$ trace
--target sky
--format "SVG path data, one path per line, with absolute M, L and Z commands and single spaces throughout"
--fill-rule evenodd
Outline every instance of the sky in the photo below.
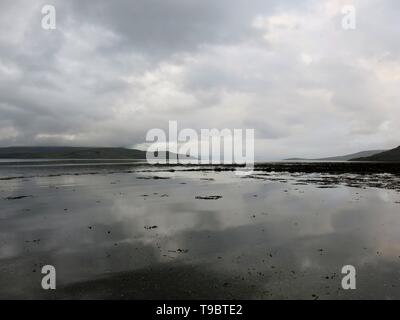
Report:
M 142 147 L 148 131 L 154 128 L 167 129 L 169 120 L 177 120 L 179 129 L 255 129 L 255 155 L 258 160 L 339 155 L 364 150 L 393 148 L 399 145 L 400 111 L 400 2 L 396 0 L 190 0 L 70 0 L 66 1 L 2 0 L 0 4 L 0 146 L 29 146 L 44 145 Z M 56 30 L 42 29 L 42 7 L 48 3 L 56 8 Z M 346 5 L 355 6 L 356 29 L 345 29 L 342 25 L 343 15 L 342 8 Z

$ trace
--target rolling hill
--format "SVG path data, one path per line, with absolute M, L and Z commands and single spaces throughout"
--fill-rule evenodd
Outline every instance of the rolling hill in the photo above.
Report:
M 371 156 L 365 157 L 360 157 L 356 158 L 350 160 L 354 161 L 374 161 L 393 162 L 400 162 L 400 146 L 397 148 L 379 153 Z
M 323 158 L 314 159 L 294 158 L 285 159 L 285 160 L 298 161 L 347 161 L 355 158 L 368 157 L 382 152 L 386 150 L 369 150 L 367 151 L 363 151 L 351 154 L 344 155 L 340 156 L 336 156 Z
M 6 147 L 4 148 L 0 148 L 0 159 L 146 159 L 146 151 L 139 150 L 135 149 L 119 148 L 91 147 Z M 170 153 L 167 153 L 167 158 L 169 158 Z

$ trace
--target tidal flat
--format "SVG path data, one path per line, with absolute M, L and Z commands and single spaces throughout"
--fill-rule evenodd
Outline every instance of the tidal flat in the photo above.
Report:
M 142 162 L 116 161 L 38 161 L 14 162 L 10 160 L 0 163 L 0 299 L 19 299 L 400 299 L 400 177 L 398 164 L 265 163 L 257 165 L 252 175 L 238 177 L 230 166 L 150 166 Z M 342 277 L 341 270 L 344 265 L 353 265 L 357 271 L 357 290 L 344 290 L 341 285 Z M 56 270 L 57 290 L 43 290 L 41 268 L 45 265 L 53 265 Z

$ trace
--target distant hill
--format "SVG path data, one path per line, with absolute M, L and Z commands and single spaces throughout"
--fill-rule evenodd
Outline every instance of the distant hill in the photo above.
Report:
M 355 158 L 368 157 L 369 157 L 376 154 L 384 152 L 386 150 L 369 150 L 367 151 L 362 151 L 357 153 L 349 154 L 341 156 L 337 156 L 324 158 L 312 159 L 296 158 L 292 158 L 286 159 L 284 160 L 297 161 L 311 161 L 309 160 L 316 161 L 347 161 Z
M 352 154 L 347 154 L 347 155 L 331 157 L 319 159 L 317 160 L 336 161 L 346 161 L 350 160 L 354 158 L 364 157 L 368 157 L 385 151 L 386 150 L 366 150 L 368 151 L 363 151 Z
M 353 159 L 350 160 L 355 161 L 376 161 L 395 162 L 400 162 L 400 146 L 397 148 L 379 153 L 371 156 L 365 157 L 357 157 Z
M 146 159 L 146 151 L 139 150 L 135 149 L 119 148 L 89 147 L 6 147 L 4 148 L 0 148 L 0 159 Z M 173 153 L 167 153 L 167 158 Z

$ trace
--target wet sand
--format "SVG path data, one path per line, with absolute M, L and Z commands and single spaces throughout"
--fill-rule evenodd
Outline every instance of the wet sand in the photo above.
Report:
M 40 162 L 20 164 L 0 163 L 0 298 L 47 299 L 262 299 L 400 299 L 400 177 L 397 164 L 290 163 L 259 164 L 252 175 L 245 177 L 236 176 L 231 166 L 148 166 L 141 163 L 55 163 Z M 55 265 L 57 272 L 57 289 L 52 291 L 41 290 L 41 266 Z M 349 263 L 357 268 L 357 289 L 345 291 L 341 287 L 341 268 Z

